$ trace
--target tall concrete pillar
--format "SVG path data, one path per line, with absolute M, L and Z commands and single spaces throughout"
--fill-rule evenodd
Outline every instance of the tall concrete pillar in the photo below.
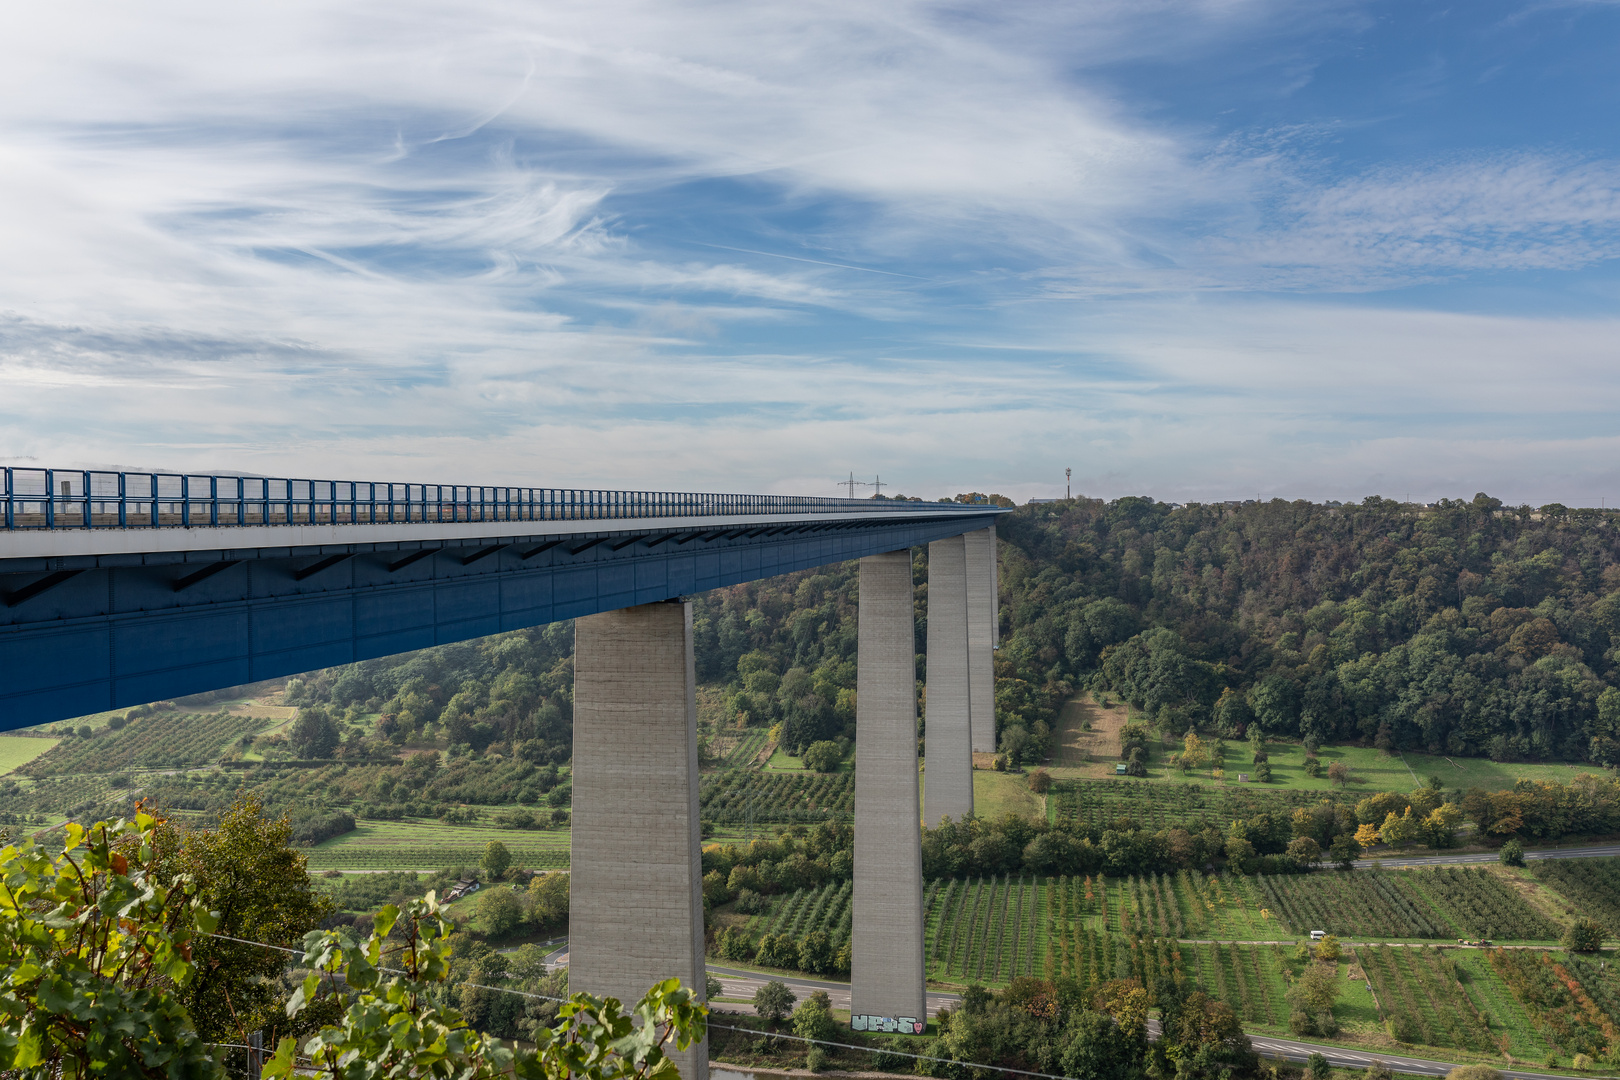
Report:
M 961 535 L 929 543 L 926 742 L 924 802 L 925 821 L 931 826 L 947 815 L 956 820 L 973 812 L 972 747 L 970 724 L 970 687 L 966 547 Z
M 674 976 L 701 996 L 706 988 L 698 801 L 699 771 L 690 604 L 659 602 L 576 619 L 569 959 L 571 987 L 634 1004 L 653 983 Z M 707 1043 L 673 1055 L 683 1080 L 708 1080 Z
M 996 738 L 993 655 L 996 629 L 996 547 L 995 530 L 992 526 L 964 534 L 966 568 L 970 698 L 970 721 L 972 749 L 975 753 L 994 753 L 997 747 Z
M 857 722 L 851 994 L 852 1025 L 856 1030 L 913 1032 L 912 1025 L 926 1022 L 924 930 L 916 741 L 914 614 L 911 557 L 907 550 L 862 558 L 860 564 L 858 625 Z

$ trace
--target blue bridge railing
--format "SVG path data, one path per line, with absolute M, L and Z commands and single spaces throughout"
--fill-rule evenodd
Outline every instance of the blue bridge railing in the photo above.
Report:
M 4 530 L 54 529 L 578 520 L 861 512 L 968 510 L 966 505 L 822 497 L 363 482 L 234 476 L 13 468 L 4 468 Z

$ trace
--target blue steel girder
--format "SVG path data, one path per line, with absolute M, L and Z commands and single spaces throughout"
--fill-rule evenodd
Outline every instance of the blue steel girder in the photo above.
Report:
M 303 525 L 77 530 L 0 533 L 0 731 L 524 628 L 919 545 L 989 525 L 999 511 L 982 505 L 930 512 L 782 515 L 729 518 Z

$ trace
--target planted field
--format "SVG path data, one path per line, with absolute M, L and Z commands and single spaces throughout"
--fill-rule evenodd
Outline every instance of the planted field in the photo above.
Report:
M 767 911 L 751 918 L 743 929 L 752 938 L 785 934 L 798 940 L 817 930 L 828 932 L 835 951 L 847 941 L 851 932 L 851 905 L 852 883 L 847 881 L 830 882 L 821 887 L 801 889 L 778 896 Z
M 1489 962 L 1546 1040 L 1565 1053 L 1601 1054 L 1606 1047 L 1620 1046 L 1620 1033 L 1613 1010 L 1619 1003 L 1610 985 L 1594 965 L 1568 964 L 1549 951 L 1492 949 L 1488 954 Z
M 1482 1012 L 1463 986 L 1462 972 L 1449 954 L 1433 947 L 1416 948 L 1369 946 L 1355 950 L 1367 979 L 1372 983 L 1381 1014 L 1391 1034 L 1400 1041 L 1494 1053 L 1502 1049 Z
M 1342 935 L 1382 938 L 1445 938 L 1452 935 L 1446 921 L 1402 875 L 1350 871 L 1291 876 L 1258 876 L 1254 879 L 1259 898 L 1296 935 L 1319 929 Z
M 744 768 L 751 764 L 763 749 L 769 733 L 764 730 L 749 730 L 740 735 L 730 747 L 724 759 L 724 765 L 733 768 Z
M 705 777 L 700 788 L 700 814 L 703 821 L 719 824 L 736 824 L 748 821 L 751 815 L 754 823 L 814 824 L 830 820 L 849 820 L 853 815 L 854 772 L 823 774 L 803 772 L 768 772 L 749 770 L 728 770 Z
M 1517 940 L 1550 941 L 1559 937 L 1559 929 L 1531 906 L 1493 873 L 1482 867 L 1444 867 L 1427 871 L 1410 879 L 1469 937 Z
M 1126 901 L 1122 910 L 1122 931 L 1131 934 L 1179 938 L 1187 936 L 1187 924 L 1172 876 L 1154 874 L 1146 877 L 1131 877 L 1126 884 Z
M 116 794 L 109 777 L 105 775 L 77 775 L 41 778 L 31 781 L 10 778 L 0 783 L 0 812 L 21 819 L 41 820 L 43 816 L 55 818 L 75 814 L 87 814 Z
M 1195 975 L 1206 990 L 1232 1007 L 1239 1017 L 1247 1023 L 1282 1025 L 1287 1024 L 1285 965 L 1277 946 L 1215 943 L 1208 945 L 1182 945 L 1195 959 Z
M 1194 947 L 1170 939 L 1150 937 L 1144 938 L 1131 937 L 1125 940 L 1124 947 L 1130 966 L 1130 975 L 1139 979 L 1151 994 L 1157 994 L 1159 986 L 1184 983 L 1189 977 L 1189 965 L 1193 961 L 1189 953 Z
M 109 773 L 133 767 L 158 768 L 205 764 L 217 761 L 228 744 L 243 735 L 260 731 L 265 721 L 256 718 L 225 713 L 181 714 L 163 712 L 132 721 L 119 731 L 107 729 L 89 738 L 62 739 L 50 750 L 27 764 L 21 771 L 29 775 L 40 776 L 80 773 Z
M 1040 974 L 1045 968 L 1049 934 L 1043 934 L 1043 914 L 1051 903 L 1052 879 L 1008 876 L 998 878 L 951 880 L 934 889 L 929 903 L 925 952 L 929 974 L 938 978 L 991 984 L 1008 982 L 1016 976 Z
M 307 850 L 310 869 L 403 870 L 437 869 L 460 865 L 472 866 L 479 863 L 490 840 L 500 840 L 510 852 L 513 865 L 536 869 L 561 869 L 570 865 L 567 833 L 533 833 L 520 831 L 390 823 L 365 823 L 350 831 Z
M 1356 796 L 1318 791 L 1270 791 L 1251 785 L 1220 786 L 1127 779 L 1081 780 L 1063 784 L 1050 798 L 1055 820 L 1107 827 L 1123 817 L 1145 828 L 1156 829 L 1200 823 L 1224 825 L 1237 818 L 1249 818 L 1262 813 L 1289 815 L 1299 807 L 1311 806 L 1325 799 L 1353 803 Z
M 1533 872 L 1536 878 L 1567 898 L 1580 913 L 1594 919 L 1603 925 L 1611 936 L 1620 932 L 1620 858 L 1593 858 L 1589 859 L 1539 861 L 1533 864 Z

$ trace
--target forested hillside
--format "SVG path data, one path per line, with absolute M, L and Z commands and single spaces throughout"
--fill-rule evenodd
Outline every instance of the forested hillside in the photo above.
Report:
M 998 717 L 1007 748 L 1030 759 L 1042 755 L 1052 712 L 1070 694 L 1090 687 L 1115 689 L 1176 734 L 1193 724 L 1233 735 L 1256 720 L 1269 735 L 1512 759 L 1555 758 L 1620 762 L 1620 691 L 1613 690 L 1620 639 L 1620 537 L 1611 515 L 1556 506 L 1508 508 L 1483 495 L 1422 511 L 1379 498 L 1343 506 L 1282 502 L 1174 507 L 1146 499 L 1078 500 L 1023 507 L 1001 519 L 1003 646 L 998 655 Z M 397 743 L 435 737 L 476 750 L 516 741 L 532 760 L 564 760 L 571 733 L 571 625 L 556 626 L 321 672 L 289 684 L 288 702 L 326 705 L 337 715 L 381 714 L 371 738 Z M 856 564 L 849 563 L 701 594 L 693 604 L 699 681 L 723 688 L 724 722 L 781 727 L 787 749 L 853 733 L 856 631 Z M 926 551 L 916 551 L 919 671 L 926 640 Z
M 1254 719 L 1269 733 L 1331 741 L 1357 740 L 1459 755 L 1617 759 L 1620 693 L 1613 689 L 1620 630 L 1620 536 L 1612 515 L 1548 506 L 1534 513 L 1481 495 L 1422 512 L 1378 497 L 1343 507 L 1291 502 L 1173 507 L 1143 499 L 1083 500 L 1027 507 L 1002 519 L 1004 666 L 1035 684 L 1106 684 L 1177 730 L 1208 723 L 1231 735 Z

